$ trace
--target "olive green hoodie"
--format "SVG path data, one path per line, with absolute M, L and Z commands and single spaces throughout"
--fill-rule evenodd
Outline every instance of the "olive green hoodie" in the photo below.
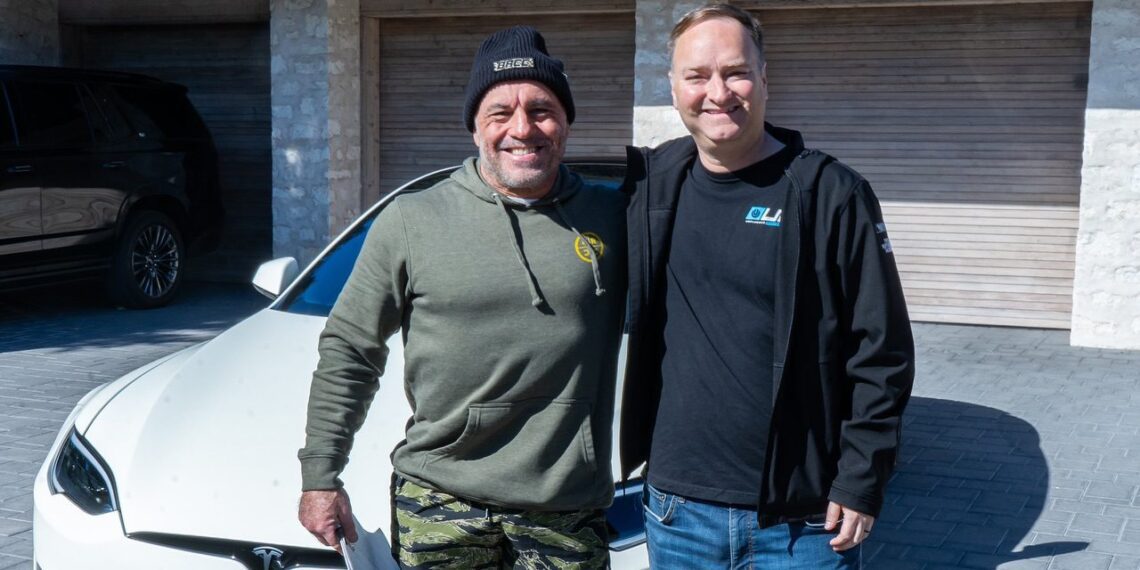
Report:
M 304 490 L 336 488 L 356 431 L 360 427 L 386 361 L 385 339 L 400 329 L 403 333 L 406 389 L 413 411 L 405 436 L 392 455 L 396 472 L 412 481 L 472 500 L 509 507 L 538 510 L 566 510 L 605 507 L 612 501 L 611 435 L 616 367 L 625 301 L 625 197 L 618 192 L 584 183 L 562 166 L 554 190 L 529 207 L 505 199 L 483 182 L 472 158 L 448 179 L 429 189 L 397 197 L 375 220 L 353 271 L 331 313 L 320 341 L 320 360 L 311 385 L 306 445 L 300 452 Z

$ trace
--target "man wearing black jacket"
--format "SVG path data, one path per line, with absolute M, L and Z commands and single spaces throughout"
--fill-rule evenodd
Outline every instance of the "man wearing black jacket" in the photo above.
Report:
M 800 133 L 764 123 L 767 82 L 759 23 L 745 11 L 727 5 L 711 5 L 687 13 L 673 30 L 671 82 L 674 105 L 691 135 L 651 149 L 631 149 L 626 189 L 632 194 L 628 212 L 630 299 L 630 331 L 621 434 L 623 476 L 647 462 L 646 525 L 653 568 L 859 568 L 861 544 L 871 532 L 899 446 L 901 418 L 914 378 L 914 350 L 907 311 L 878 202 L 867 182 L 857 173 L 823 153 L 805 149 Z

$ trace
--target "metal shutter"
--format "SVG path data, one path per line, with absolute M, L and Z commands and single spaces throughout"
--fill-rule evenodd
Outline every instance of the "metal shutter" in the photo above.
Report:
M 913 320 L 924 321 L 1065 328 L 1070 324 L 1090 29 L 1089 3 L 887 8 L 770 10 L 757 12 L 766 32 L 770 98 L 767 117 L 775 124 L 803 131 L 807 145 L 830 152 L 866 176 L 881 199 Z
M 517 24 L 533 25 L 545 36 L 550 53 L 564 61 L 574 97 L 577 116 L 568 140 L 567 156 L 624 156 L 624 146 L 632 140 L 634 25 L 632 14 L 385 19 L 379 21 L 380 192 L 381 196 L 417 175 L 458 162 L 478 152 L 462 122 L 463 96 L 474 54 L 485 37 L 491 32 Z

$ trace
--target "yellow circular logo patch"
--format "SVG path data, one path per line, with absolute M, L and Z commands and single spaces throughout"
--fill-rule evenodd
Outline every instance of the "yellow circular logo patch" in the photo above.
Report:
M 591 257 L 594 251 L 598 252 L 599 259 L 605 255 L 605 245 L 601 239 L 597 234 L 590 232 L 586 232 L 574 239 L 574 248 L 576 253 L 580 260 L 587 263 L 591 263 Z

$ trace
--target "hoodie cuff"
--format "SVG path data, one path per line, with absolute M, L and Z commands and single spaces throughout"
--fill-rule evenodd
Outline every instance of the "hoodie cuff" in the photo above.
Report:
M 343 483 L 339 478 L 339 474 L 343 469 L 346 462 L 338 458 L 322 457 L 301 458 L 302 486 L 302 491 L 339 489 L 343 487 Z
M 882 501 L 873 499 L 860 494 L 854 493 L 833 485 L 828 497 L 829 501 L 836 503 L 859 512 L 865 514 L 878 518 L 882 507 Z

